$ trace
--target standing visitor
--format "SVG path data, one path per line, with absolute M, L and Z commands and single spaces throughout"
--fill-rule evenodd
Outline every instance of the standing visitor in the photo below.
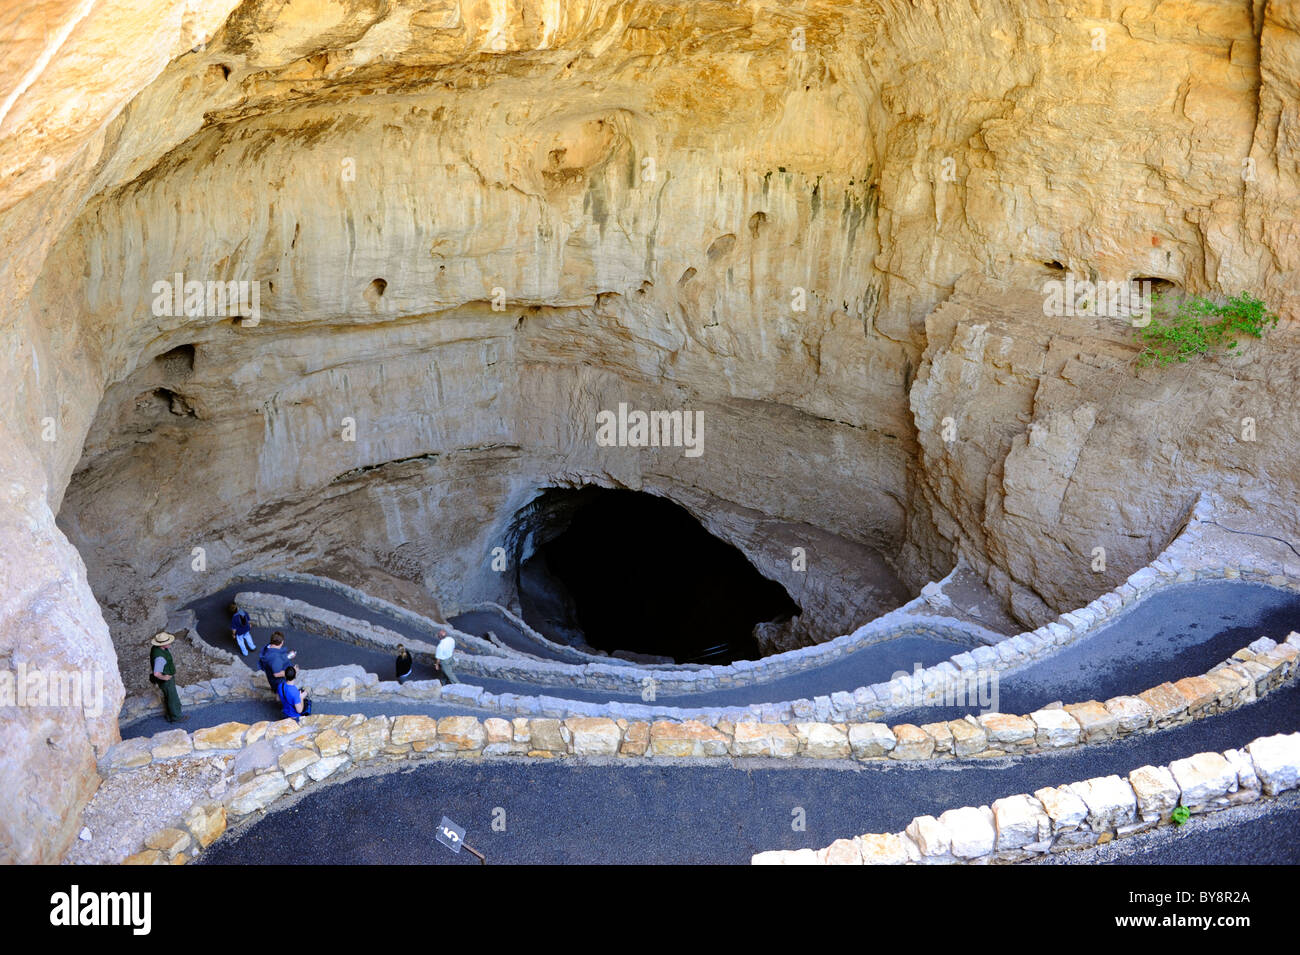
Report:
M 413 658 L 411 654 L 404 645 L 399 644 L 395 667 L 396 675 L 396 679 L 399 684 L 404 684 L 410 677 L 413 666 Z
M 169 723 L 188 721 L 188 716 L 182 715 L 182 709 L 175 683 L 175 665 L 169 648 L 175 638 L 170 632 L 160 631 L 152 639 L 150 652 L 151 670 L 149 678 L 159 689 L 162 695 L 165 709 L 165 717 Z
M 272 691 L 278 694 L 278 690 L 285 677 L 286 670 L 292 660 L 296 655 L 296 651 L 286 651 L 284 644 L 284 634 L 280 631 L 275 631 L 259 656 L 259 664 L 266 676 Z
M 439 630 L 440 640 L 435 651 L 435 667 L 436 673 L 440 680 L 445 676 L 446 682 L 459 683 L 450 665 L 455 647 L 455 641 L 443 630 Z
M 284 679 L 277 692 L 284 717 L 299 720 L 301 716 L 311 714 L 311 700 L 303 695 L 295 683 L 297 672 L 296 667 L 290 666 L 286 669 Z
M 251 632 L 251 622 L 248 614 L 239 608 L 236 603 L 231 603 L 228 609 L 232 613 L 231 626 L 231 632 L 239 647 L 242 655 L 246 656 L 248 652 L 255 650 L 255 646 Z

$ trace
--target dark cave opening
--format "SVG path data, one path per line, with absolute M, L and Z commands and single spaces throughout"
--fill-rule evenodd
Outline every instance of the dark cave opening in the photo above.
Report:
M 640 656 L 668 657 L 677 662 L 722 663 L 761 656 L 752 628 L 762 621 L 786 621 L 801 611 L 781 585 L 762 576 L 739 550 L 709 533 L 686 509 L 662 497 L 635 491 L 589 487 L 578 489 L 548 489 L 518 516 L 516 527 L 526 545 L 518 566 L 521 613 L 528 624 L 555 641 L 593 648 L 634 659 Z

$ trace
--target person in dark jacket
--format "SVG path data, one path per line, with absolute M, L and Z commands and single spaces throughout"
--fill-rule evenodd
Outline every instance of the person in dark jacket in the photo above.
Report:
M 259 664 L 266 676 L 271 690 L 278 693 L 279 686 L 285 680 L 285 673 L 291 662 L 296 655 L 296 651 L 287 651 L 284 645 L 284 634 L 280 631 L 275 631 L 271 636 L 267 645 L 263 648 L 259 657 Z
M 399 684 L 403 684 L 410 678 L 413 666 L 413 657 L 407 648 L 403 645 L 399 644 L 395 667 L 396 675 L 396 679 Z
M 175 665 L 169 647 L 174 641 L 174 635 L 165 631 L 160 631 L 152 638 L 150 654 L 151 671 L 149 678 L 159 689 L 162 695 L 165 709 L 165 717 L 169 723 L 183 722 L 189 718 L 182 714 L 182 708 L 175 683 Z
M 228 610 L 232 614 L 231 623 L 231 633 L 240 648 L 241 655 L 246 656 L 248 652 L 255 650 L 255 645 L 251 630 L 251 621 L 247 612 L 240 609 L 235 603 L 230 603 Z

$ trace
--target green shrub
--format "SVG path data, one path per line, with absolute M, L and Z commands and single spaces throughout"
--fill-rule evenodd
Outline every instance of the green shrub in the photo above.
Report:
M 1174 809 L 1171 815 L 1171 819 L 1175 824 L 1180 826 L 1185 823 L 1190 819 L 1191 814 L 1187 807 L 1180 805 Z
M 1206 354 L 1221 346 L 1233 350 L 1239 345 L 1235 337 L 1242 334 L 1261 339 L 1267 329 L 1277 324 L 1280 316 L 1269 311 L 1264 302 L 1249 293 L 1244 292 L 1232 297 L 1224 304 L 1218 304 L 1203 296 L 1196 296 L 1178 303 L 1172 310 L 1159 294 L 1153 297 L 1150 324 L 1136 331 L 1136 339 L 1145 346 L 1138 358 L 1138 366 L 1161 365 L 1186 361 L 1195 355 Z

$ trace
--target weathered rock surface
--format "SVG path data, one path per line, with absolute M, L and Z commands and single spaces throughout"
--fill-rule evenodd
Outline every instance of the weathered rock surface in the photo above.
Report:
M 104 673 L 102 713 L 26 707 L 0 721 L 0 859 L 48 863 L 62 856 L 116 729 L 123 684 L 143 686 L 144 644 L 170 605 L 268 560 L 345 574 L 361 584 L 444 610 L 505 595 L 482 559 L 539 487 L 555 480 L 641 488 L 676 499 L 780 580 L 805 610 L 800 639 L 824 638 L 899 598 L 861 570 L 875 549 L 891 553 L 913 589 L 963 554 L 1023 621 L 1035 622 L 1114 585 L 1164 543 L 1197 490 L 1214 487 L 1258 529 L 1296 537 L 1296 417 L 1290 413 L 1300 190 L 1291 128 L 1300 27 L 1292 5 L 1133 2 L 1109 19 L 1071 17 L 1050 0 L 1013 0 L 992 11 L 940 2 L 684 4 L 665 10 L 632 0 L 287 5 L 275 2 L 79 4 L 2 6 L 8 48 L 0 62 L 0 270 L 0 448 L 0 657 Z M 1162 277 L 1194 292 L 1256 291 L 1287 316 L 1275 339 L 1172 375 L 1128 367 L 1135 352 L 1123 323 L 1042 316 L 1046 262 L 1103 278 Z M 593 413 L 621 403 L 706 411 L 705 455 L 595 447 Z M 228 314 L 154 315 L 155 284 L 174 277 L 261 282 L 257 323 Z M 805 573 L 766 556 L 798 546 L 814 555 Z M 1269 440 L 1237 440 L 1246 408 Z M 1107 570 L 1087 569 L 1100 545 Z

